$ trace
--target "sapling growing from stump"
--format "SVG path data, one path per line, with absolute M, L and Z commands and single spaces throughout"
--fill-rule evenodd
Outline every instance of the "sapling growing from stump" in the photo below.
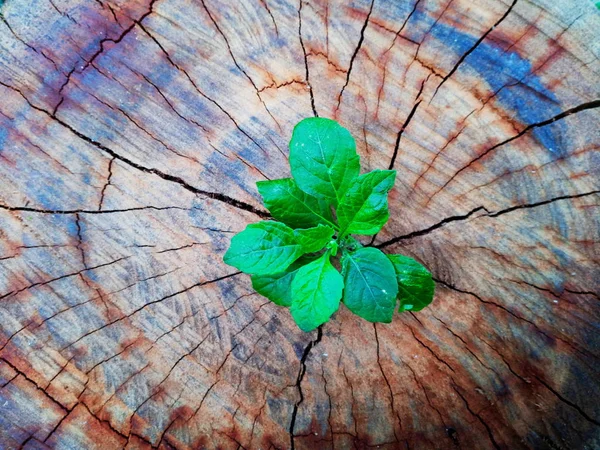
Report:
M 288 307 L 295 322 L 306 333 L 327 322 L 338 309 L 341 301 L 354 313 L 371 322 L 391 323 L 394 311 L 419 311 L 431 303 L 435 287 L 430 272 L 414 259 L 403 255 L 387 255 L 375 247 L 363 246 L 353 235 L 376 235 L 389 219 L 388 193 L 394 186 L 396 170 L 377 170 L 360 175 L 360 162 L 354 139 L 348 131 L 333 120 L 322 118 L 306 118 L 296 125 L 291 139 L 289 161 L 293 178 L 257 182 L 258 190 L 275 221 L 269 220 L 251 224 L 232 238 L 230 247 L 223 258 L 225 262 L 252 276 L 252 284 L 255 290 L 278 305 Z

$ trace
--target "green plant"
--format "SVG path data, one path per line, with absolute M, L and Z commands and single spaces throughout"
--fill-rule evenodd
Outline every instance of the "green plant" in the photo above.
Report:
M 223 258 L 226 263 L 252 275 L 252 284 L 255 290 L 280 306 L 290 307 L 291 315 L 301 330 L 310 331 L 327 321 L 338 308 L 341 300 L 354 313 L 371 322 L 390 322 L 399 299 L 399 311 L 419 311 L 433 301 L 434 283 L 428 270 L 414 259 L 401 255 L 386 255 L 376 248 L 363 246 L 352 234 L 373 235 L 379 232 L 389 218 L 388 195 L 394 184 L 396 172 L 392 170 L 376 170 L 359 176 L 360 166 L 354 140 L 349 132 L 333 120 L 321 118 L 307 118 L 296 124 L 290 144 L 289 159 L 293 178 L 257 182 L 257 186 L 266 206 L 277 221 L 264 221 L 248 225 L 246 229 L 232 238 L 230 247 Z

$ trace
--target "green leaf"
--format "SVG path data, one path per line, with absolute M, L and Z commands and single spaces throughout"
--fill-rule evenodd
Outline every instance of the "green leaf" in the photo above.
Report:
M 345 253 L 342 259 L 345 286 L 343 300 L 345 305 L 354 313 L 371 322 L 391 322 L 396 304 L 396 297 L 399 292 L 393 265 L 383 252 L 373 247 L 365 247 L 350 253 Z
M 299 270 L 292 282 L 292 303 L 290 311 L 296 323 L 302 331 L 308 332 L 327 322 L 333 313 L 337 311 L 342 294 L 343 286 L 343 278 L 330 262 L 328 251 L 316 260 L 306 265 Z
M 305 229 L 300 229 L 294 230 L 294 233 L 298 242 L 303 246 L 305 253 L 317 252 L 324 248 L 331 240 L 335 232 L 333 228 L 321 224 L 316 227 Z
M 276 220 L 283 222 L 289 226 L 295 228 L 307 228 L 316 226 L 319 224 L 327 224 L 337 229 L 328 202 L 322 199 L 318 199 L 303 192 L 291 178 L 285 178 L 276 180 L 260 181 L 256 183 L 258 190 L 264 201 L 264 203 Z
M 421 264 L 412 258 L 402 255 L 387 255 L 394 267 L 399 288 L 399 292 L 398 296 L 400 301 L 399 311 L 420 311 L 431 303 L 433 299 L 435 284 L 429 271 Z
M 273 221 L 264 221 L 248 225 L 246 229 L 233 237 L 229 249 L 224 256 L 225 263 L 247 273 L 264 275 L 278 273 L 286 270 L 290 264 L 300 257 L 305 252 L 303 246 L 298 242 L 292 229 L 282 223 Z
M 255 291 L 267 298 L 279 306 L 290 306 L 292 303 L 291 286 L 292 282 L 300 268 L 316 258 L 303 256 L 292 264 L 286 271 L 272 275 L 253 275 L 251 278 L 253 287 Z
M 388 205 L 388 193 L 394 185 L 396 175 L 396 171 L 391 170 L 375 170 L 357 178 L 344 197 L 337 210 L 337 215 L 340 226 L 340 235 L 352 234 L 373 235 L 380 231 L 389 218 Z
M 333 120 L 321 118 L 307 118 L 298 123 L 294 129 L 290 145 L 290 154 L 289 158 L 292 175 L 301 190 L 315 197 L 326 199 L 336 207 L 358 175 L 360 170 L 360 164 L 354 140 L 349 132 Z

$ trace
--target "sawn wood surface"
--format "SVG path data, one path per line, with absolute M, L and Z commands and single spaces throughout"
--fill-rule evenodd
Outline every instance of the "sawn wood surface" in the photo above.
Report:
M 0 5 L 0 449 L 293 449 L 600 449 L 600 11 L 592 0 L 230 0 L 1 0 Z M 315 114 L 336 119 L 354 134 L 364 170 L 394 168 L 399 174 L 390 198 L 391 219 L 374 243 L 386 251 L 410 255 L 430 268 L 438 284 L 433 305 L 420 313 L 398 315 L 392 324 L 371 324 L 349 313 L 344 305 L 319 332 L 299 332 L 288 313 L 252 291 L 250 280 L 221 261 L 232 234 L 267 216 L 254 182 L 289 176 L 288 144 L 294 124 Z

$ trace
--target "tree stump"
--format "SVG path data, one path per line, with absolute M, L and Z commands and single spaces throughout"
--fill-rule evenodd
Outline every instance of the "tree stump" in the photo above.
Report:
M 600 290 L 599 13 L 592 0 L 359 0 L 353 1 L 213 0 L 5 0 L 0 3 L 0 448 L 141 449 L 245 448 L 588 449 L 600 447 Z M 390 198 L 391 220 L 373 243 L 387 251 L 410 255 L 430 268 L 437 282 L 436 299 L 426 311 L 398 315 L 391 324 L 371 324 L 349 313 L 344 306 L 317 332 L 303 334 L 285 311 L 253 292 L 249 278 L 222 263 L 230 238 L 249 223 L 267 217 L 254 182 L 289 176 L 287 145 L 295 122 L 312 115 L 334 118 L 355 135 L 364 170 L 394 168 L 399 174 Z

